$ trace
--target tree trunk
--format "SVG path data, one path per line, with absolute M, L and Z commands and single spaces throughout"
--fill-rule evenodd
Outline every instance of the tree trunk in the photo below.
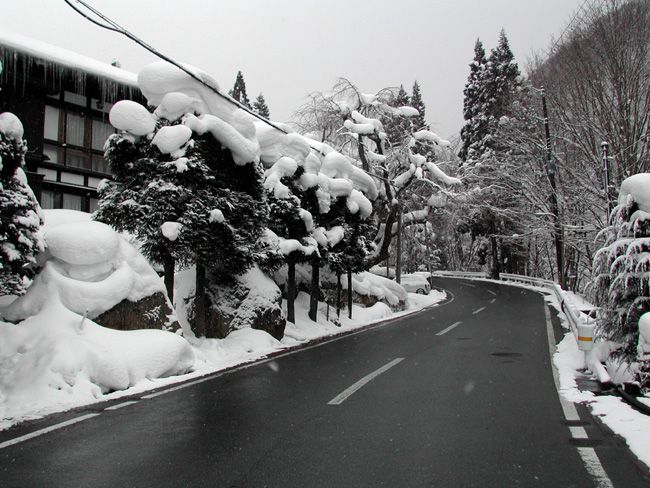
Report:
M 348 284 L 348 302 L 349 318 L 352 319 L 352 297 L 353 299 L 352 292 L 352 272 L 351 268 L 348 268 L 347 272 Z
M 341 305 L 341 274 L 339 271 L 337 274 L 337 317 L 340 317 Z
M 490 240 L 491 242 L 492 264 L 491 278 L 498 280 L 500 275 L 500 271 L 498 251 L 498 247 L 497 240 L 496 236 L 491 236 Z
M 174 287 L 175 259 L 170 255 L 166 255 L 163 264 L 164 268 L 164 282 L 168 297 L 173 306 L 174 300 Z
M 310 302 L 309 317 L 312 321 L 317 322 L 317 317 L 318 307 L 320 292 L 319 279 L 320 259 L 315 253 L 312 259 L 312 266 L 311 289 Z
M 196 268 L 195 294 L 194 303 L 194 326 L 193 331 L 196 337 L 204 337 L 206 332 L 206 324 L 207 320 L 206 313 L 206 272 L 204 267 L 197 263 Z
M 296 284 L 295 265 L 295 261 L 289 259 L 287 263 L 288 267 L 287 294 L 287 321 L 295 324 L 295 311 L 294 304 L 296 293 Z

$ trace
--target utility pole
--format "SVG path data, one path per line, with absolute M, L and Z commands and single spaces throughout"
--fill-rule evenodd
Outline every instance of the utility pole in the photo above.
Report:
M 609 157 L 609 146 L 608 142 L 604 141 L 601 144 L 603 162 L 605 194 L 607 206 L 607 222 L 611 213 L 613 208 L 611 186 L 610 178 Z
M 550 200 L 550 209 L 553 216 L 554 240 L 555 244 L 558 273 L 557 277 L 559 286 L 564 288 L 564 250 L 561 225 L 559 217 L 559 213 L 556 182 L 555 179 L 556 168 L 552 153 L 550 131 L 545 91 L 542 87 L 541 91 L 546 143 L 546 154 L 545 169 L 551 187 Z

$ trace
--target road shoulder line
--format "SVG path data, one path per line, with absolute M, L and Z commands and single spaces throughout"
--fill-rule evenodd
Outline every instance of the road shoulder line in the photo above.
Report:
M 563 397 L 560 388 L 559 375 L 553 359 L 555 353 L 556 343 L 553 331 L 549 309 L 547 304 L 544 304 L 544 308 L 550 359 L 554 382 L 561 405 L 564 416 L 567 421 L 579 421 L 580 418 L 574 403 L 570 402 Z M 602 465 L 595 450 L 590 447 L 577 447 L 577 451 L 580 456 L 587 471 L 592 478 L 597 488 L 613 488 L 613 484 Z M 583 427 L 573 426 L 569 429 L 573 439 L 578 439 L 583 440 L 588 438 L 586 431 Z

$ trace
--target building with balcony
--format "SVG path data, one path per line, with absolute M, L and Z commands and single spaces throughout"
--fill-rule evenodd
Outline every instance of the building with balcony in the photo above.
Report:
M 103 144 L 114 130 L 108 120 L 108 113 L 115 102 L 122 99 L 131 99 L 147 105 L 137 86 L 137 76 L 110 64 L 106 64 L 61 48 L 10 33 L 0 31 L 0 112 L 10 111 L 17 115 L 23 123 L 28 147 L 26 166 L 29 182 L 43 209 L 64 208 L 93 212 L 97 205 L 97 186 L 101 180 L 110 176 L 110 170 L 103 156 Z

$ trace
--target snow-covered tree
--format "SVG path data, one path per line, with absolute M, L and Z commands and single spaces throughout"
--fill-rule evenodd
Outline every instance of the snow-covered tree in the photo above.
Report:
M 23 294 L 35 272 L 36 254 L 43 250 L 43 243 L 38 233 L 43 221 L 41 210 L 23 172 L 24 155 L 27 150 L 26 142 L 23 138 L 23 125 L 13 113 L 5 112 L 0 115 L 0 295 L 19 295 Z
M 269 210 L 268 228 L 274 233 L 278 240 L 278 244 L 287 266 L 287 285 L 286 289 L 287 309 L 287 320 L 295 324 L 295 316 L 294 301 L 297 294 L 296 277 L 296 264 L 304 261 L 317 252 L 316 242 L 310 237 L 313 230 L 313 221 L 311 213 L 303 208 L 301 200 L 305 191 L 301 186 L 299 181 L 304 172 L 304 167 L 300 166 L 295 159 L 287 157 L 280 157 L 265 173 L 264 186 L 268 194 Z
M 270 118 L 270 111 L 268 106 L 262 93 L 260 93 L 257 97 L 253 104 L 253 109 L 256 113 L 265 118 L 268 119 Z
M 325 121 L 330 128 L 338 124 L 338 130 L 328 129 L 322 132 L 329 135 L 328 143 L 336 147 L 355 161 L 365 173 L 374 176 L 379 198 L 374 198 L 372 223 L 375 227 L 375 249 L 365 260 L 368 268 L 388 258 L 391 241 L 397 232 L 397 220 L 402 208 L 402 199 L 408 199 L 417 188 L 430 197 L 433 192 L 444 191 L 444 186 L 460 184 L 459 180 L 449 177 L 432 161 L 421 155 L 415 153 L 413 149 L 418 142 L 428 142 L 440 156 L 449 144 L 428 130 L 404 133 L 400 130 L 395 132 L 400 141 L 396 142 L 389 140 L 383 122 L 389 119 L 395 121 L 394 128 L 400 119 L 407 119 L 418 115 L 418 111 L 409 106 L 394 106 L 397 93 L 394 89 L 384 89 L 375 94 L 363 93 L 347 79 L 340 79 L 332 94 L 311 98 L 319 103 L 311 103 L 301 111 L 301 120 L 308 120 L 312 133 L 321 133 L 316 124 Z M 429 197 L 421 199 L 423 206 L 402 215 L 406 226 L 427 219 Z
M 471 190 L 467 202 L 467 208 L 458 230 L 471 234 L 473 243 L 479 236 L 489 239 L 491 251 L 492 276 L 498 277 L 502 262 L 508 264 L 510 272 L 523 265 L 523 258 L 516 259 L 521 253 L 517 242 L 509 240 L 511 235 L 522 233 L 519 214 L 523 209 L 519 200 L 520 193 L 511 182 L 516 177 L 510 166 L 520 161 L 512 156 L 512 147 L 506 143 L 500 135 L 503 125 L 508 123 L 508 117 L 513 109 L 513 102 L 520 92 L 519 70 L 511 52 L 505 33 L 501 31 L 497 47 L 492 50 L 487 62 L 482 44 L 477 40 L 465 93 L 464 113 L 467 122 L 460 135 L 463 143 L 460 155 L 465 161 L 461 170 Z M 478 256 L 481 263 L 485 263 L 486 253 L 481 251 Z
M 630 177 L 622 182 L 618 203 L 610 216 L 610 225 L 599 234 L 604 240 L 603 247 L 596 252 L 594 259 L 594 284 L 592 296 L 599 309 L 597 320 L 597 331 L 601 337 L 619 344 L 621 348 L 617 353 L 632 363 L 636 359 L 639 336 L 639 319 L 645 313 L 650 311 L 650 199 L 650 173 L 641 173 Z
M 137 236 L 147 257 L 157 262 L 175 261 L 180 266 L 196 265 L 196 293 L 194 303 L 194 328 L 197 335 L 214 335 L 207 317 L 210 305 L 207 293 L 211 281 L 245 272 L 262 249 L 267 210 L 262 184 L 257 146 L 234 127 L 215 115 L 205 113 L 197 117 L 194 108 L 197 100 L 182 93 L 171 92 L 155 98 L 156 111 L 152 114 L 135 102 L 123 101 L 116 104 L 110 112 L 110 121 L 121 133 L 110 138 L 106 153 L 114 173 L 114 179 L 102 185 L 100 205 L 96 217 Z M 229 119 L 249 135 L 251 125 L 245 125 L 243 111 L 234 108 Z
M 232 98 L 236 100 L 247 108 L 252 109 L 249 99 L 247 95 L 246 86 L 242 72 L 238 70 L 233 88 L 229 93 Z
M 464 98 L 463 115 L 466 122 L 461 131 L 461 137 L 462 145 L 459 155 L 464 162 L 468 157 L 470 147 L 485 137 L 487 129 L 486 126 L 487 121 L 485 88 L 485 84 L 487 61 L 485 50 L 481 41 L 477 39 L 474 49 L 474 57 L 470 67 L 470 73 L 464 89 Z

